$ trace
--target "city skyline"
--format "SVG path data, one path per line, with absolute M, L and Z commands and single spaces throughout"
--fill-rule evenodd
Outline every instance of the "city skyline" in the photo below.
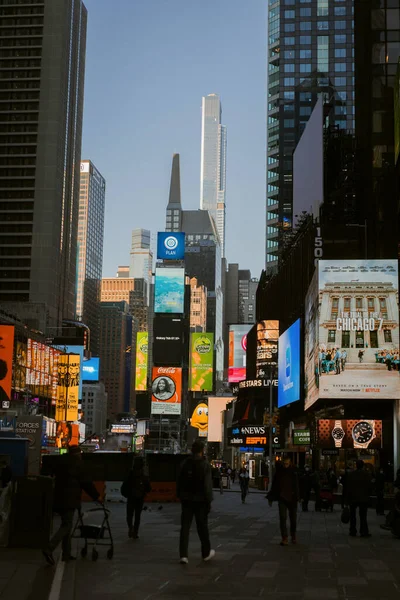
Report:
M 228 211 L 226 219 L 226 257 L 229 262 L 238 262 L 258 276 L 264 266 L 265 151 L 266 123 L 265 106 L 266 6 L 261 0 L 246 8 L 246 27 L 243 28 L 243 4 L 237 0 L 221 0 L 217 6 L 208 0 L 200 6 L 187 6 L 186 2 L 175 0 L 173 11 L 158 0 L 152 3 L 120 1 L 113 9 L 108 2 L 87 0 L 86 5 L 89 13 L 86 75 L 83 155 L 90 155 L 107 180 L 109 202 L 106 208 L 106 216 L 103 276 L 113 276 L 117 264 L 127 264 L 131 232 L 135 228 L 149 229 L 154 233 L 164 230 L 165 205 L 168 199 L 171 161 L 174 152 L 180 153 L 182 178 L 182 202 L 187 209 L 198 209 L 200 193 L 199 176 L 202 97 L 215 91 L 224 102 L 224 123 L 229 124 L 229 143 L 227 169 Z M 124 51 L 112 41 L 120 35 L 127 41 Z M 104 86 L 104 68 L 110 75 L 109 85 Z M 118 96 L 118 111 L 109 110 Z M 230 22 L 229 29 L 224 26 L 227 16 Z M 202 52 L 204 61 L 196 60 Z M 213 51 L 207 42 L 212 41 Z M 215 52 L 220 58 L 215 62 Z

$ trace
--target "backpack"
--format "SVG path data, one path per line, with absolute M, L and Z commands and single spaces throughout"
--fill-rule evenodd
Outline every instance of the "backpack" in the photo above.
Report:
M 204 469 L 201 469 L 202 465 L 201 461 L 190 458 L 185 461 L 185 462 L 182 468 L 181 475 L 181 487 L 183 492 L 190 495 L 195 495 L 204 491 L 204 475 L 205 477 Z

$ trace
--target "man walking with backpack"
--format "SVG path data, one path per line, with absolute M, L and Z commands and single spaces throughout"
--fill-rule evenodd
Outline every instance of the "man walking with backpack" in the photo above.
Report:
M 183 464 L 178 479 L 177 495 L 181 501 L 182 508 L 181 519 L 180 546 L 180 560 L 181 564 L 188 564 L 188 549 L 190 528 L 194 517 L 196 522 L 197 530 L 201 543 L 202 557 L 204 561 L 210 561 L 215 555 L 215 551 L 211 549 L 208 527 L 208 514 L 209 514 L 213 497 L 212 492 L 212 483 L 211 468 L 204 455 L 204 444 L 200 441 L 195 441 L 192 447 L 192 455 L 187 458 Z
M 126 512 L 128 528 L 128 536 L 134 539 L 138 539 L 139 527 L 145 498 L 146 494 L 151 491 L 151 487 L 149 479 L 144 472 L 144 462 L 142 457 L 136 457 L 132 468 L 127 478 L 123 483 L 121 490 L 122 495 L 127 498 L 127 510 Z M 133 523 L 134 516 L 134 525 Z

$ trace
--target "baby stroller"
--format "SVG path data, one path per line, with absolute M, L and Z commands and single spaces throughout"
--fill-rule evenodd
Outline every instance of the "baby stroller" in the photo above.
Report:
M 103 506 L 91 509 L 90 509 L 83 513 L 80 509 L 78 513 L 78 518 L 72 533 L 72 538 L 84 539 L 85 543 L 80 553 L 83 559 L 86 557 L 88 550 L 88 546 L 93 546 L 92 551 L 92 560 L 96 561 L 99 555 L 97 548 L 99 546 L 108 546 L 107 558 L 111 560 L 113 558 L 114 550 L 113 540 L 111 530 L 109 523 L 109 517 L 110 511 Z M 103 512 L 103 518 L 100 525 L 86 524 L 84 522 L 85 517 L 90 514 L 101 511 Z
M 320 491 L 316 501 L 316 510 L 319 511 L 324 510 L 328 511 L 333 512 L 333 504 L 334 506 L 333 497 L 333 493 L 331 488 L 327 485 L 323 485 Z

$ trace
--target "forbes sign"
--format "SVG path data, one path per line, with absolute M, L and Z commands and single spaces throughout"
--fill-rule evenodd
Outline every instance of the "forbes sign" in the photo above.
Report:
M 185 252 L 185 234 L 180 232 L 176 233 L 158 232 L 157 257 L 158 259 L 167 260 L 183 260 Z

